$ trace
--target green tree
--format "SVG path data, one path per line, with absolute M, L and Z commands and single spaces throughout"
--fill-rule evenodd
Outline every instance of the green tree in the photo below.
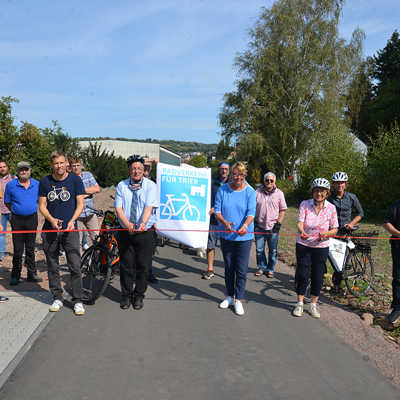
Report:
M 113 152 L 107 152 L 106 150 L 102 150 L 100 144 L 90 142 L 88 147 L 83 151 L 81 153 L 81 157 L 83 161 L 85 168 L 93 174 L 101 187 L 106 187 L 115 186 L 120 181 L 128 176 L 126 161 L 121 157 L 116 157 Z
M 342 124 L 332 131 L 330 135 L 322 135 L 314 145 L 310 152 L 303 156 L 297 168 L 298 178 L 298 182 L 296 186 L 296 196 L 300 199 L 305 199 L 310 197 L 311 193 L 311 184 L 314 179 L 318 177 L 323 177 L 329 180 L 334 172 L 339 171 L 346 171 L 350 179 L 351 190 L 358 194 L 362 191 L 363 182 L 363 177 L 366 165 L 366 160 L 365 156 L 355 143 L 355 137 L 350 135 L 346 128 Z
M 237 147 L 238 159 L 248 159 L 250 168 L 257 168 L 261 171 L 267 169 L 276 171 L 277 175 L 284 177 L 292 175 L 298 159 L 303 156 L 317 138 L 328 133 L 342 122 L 344 111 L 346 90 L 354 69 L 361 61 L 361 48 L 363 32 L 355 30 L 349 44 L 338 36 L 338 25 L 343 2 L 334 0 L 277 0 L 269 10 L 264 8 L 255 26 L 250 32 L 249 48 L 236 58 L 236 66 L 242 79 L 238 80 L 236 90 L 225 94 L 223 108 L 220 114 L 220 122 L 222 129 L 222 137 Z
M 58 121 L 52 121 L 52 127 L 42 129 L 42 133 L 46 138 L 53 152 L 55 150 L 60 150 L 69 156 L 79 154 L 80 150 L 79 145 L 79 138 L 73 138 L 67 133 L 63 129 L 59 124 Z
M 188 164 L 195 167 L 199 168 L 203 168 L 207 166 L 207 158 L 203 155 L 196 155 L 189 160 Z
M 50 164 L 50 159 L 51 147 L 46 138 L 35 125 L 27 122 L 23 122 L 19 130 L 19 144 L 18 161 L 24 160 L 30 162 L 32 167 L 32 176 L 38 179 L 51 172 Z
M 15 123 L 12 114 L 12 104 L 18 102 L 18 99 L 9 96 L 7 97 L 1 97 L 0 102 L 0 158 L 11 162 L 16 154 L 18 145 L 18 128 Z
M 368 151 L 368 167 L 364 171 L 364 187 L 360 194 L 360 199 L 371 213 L 383 212 L 395 201 L 400 198 L 400 176 L 397 172 L 400 164 L 400 126 L 395 122 L 390 129 L 386 130 L 381 128 L 376 138 L 372 140 L 371 144 Z
M 357 98 L 358 109 L 354 106 L 354 102 L 349 101 L 350 121 L 350 126 L 353 131 L 360 139 L 369 144 L 373 143 L 379 133 L 389 129 L 395 121 L 399 122 L 400 118 L 400 38 L 399 34 L 396 30 L 392 35 L 385 48 L 377 52 L 376 56 L 367 60 L 364 64 L 367 68 L 364 70 L 360 70 L 352 83 L 349 94 L 352 99 Z

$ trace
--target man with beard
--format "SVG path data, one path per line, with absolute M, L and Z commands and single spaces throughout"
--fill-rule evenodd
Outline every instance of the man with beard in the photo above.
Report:
M 38 223 L 37 208 L 38 210 L 38 196 L 39 182 L 31 177 L 31 167 L 28 162 L 22 161 L 17 164 L 17 178 L 7 183 L 4 199 L 5 204 L 11 212 L 11 225 L 13 231 L 36 231 Z M 33 282 L 39 282 L 42 280 L 37 275 L 35 261 L 35 254 L 34 252 L 36 233 L 16 233 L 12 235 L 14 251 L 10 285 L 19 285 L 22 267 L 22 259 L 25 246 L 25 265 L 27 269 L 27 280 Z
M 66 167 L 67 161 L 64 153 L 60 151 L 55 151 L 50 155 L 52 174 L 41 178 L 39 189 L 39 208 L 46 221 L 42 230 L 54 230 L 50 232 L 42 232 L 43 247 L 46 257 L 50 290 L 53 296 L 53 302 L 48 311 L 57 312 L 63 307 L 63 291 L 61 286 L 59 258 L 60 244 L 65 249 L 67 261 L 71 276 L 72 300 L 74 304 L 74 315 L 84 315 L 85 311 L 82 302 L 83 293 L 80 263 L 80 255 L 79 232 L 75 231 L 75 223 L 82 212 L 84 205 L 84 198 L 86 194 L 82 179 L 74 174 L 67 172 Z M 65 232 L 57 232 L 60 228 Z

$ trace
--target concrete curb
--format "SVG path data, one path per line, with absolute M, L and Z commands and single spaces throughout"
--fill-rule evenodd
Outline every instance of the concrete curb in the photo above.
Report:
M 42 332 L 46 327 L 55 314 L 48 312 L 48 303 L 51 297 L 50 293 L 41 291 L 39 292 L 2 292 L 1 293 L 10 298 L 9 302 L 1 304 L 1 307 L 7 307 L 1 310 L 0 314 L 2 321 L 0 354 L 3 358 L 0 367 L 0 390 L 24 358 Z
M 16 368 L 17 368 L 40 335 L 54 316 L 55 313 L 51 313 L 49 312 L 45 318 L 41 321 L 35 330 L 8 365 L 0 374 L 0 391 L 3 386 L 7 381 Z

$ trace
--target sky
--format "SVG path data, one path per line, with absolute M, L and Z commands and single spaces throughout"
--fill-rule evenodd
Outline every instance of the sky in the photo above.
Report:
M 106 0 L 79 1 L 29 0 L 1 0 L 0 15 L 0 96 L 11 96 L 19 99 L 19 103 L 14 105 L 13 112 L 16 122 L 27 121 L 41 128 L 50 127 L 52 120 L 57 120 L 66 132 L 74 137 L 123 137 L 131 139 L 181 140 L 216 143 L 221 139 L 218 115 L 223 105 L 223 94 L 233 90 L 238 76 L 233 64 L 236 55 L 246 49 L 249 39 L 248 31 L 255 23 L 263 7 L 271 7 L 273 0 Z M 340 30 L 341 36 L 348 40 L 356 27 L 365 31 L 364 56 L 371 56 L 384 47 L 396 29 L 400 30 L 400 0 L 346 0 Z

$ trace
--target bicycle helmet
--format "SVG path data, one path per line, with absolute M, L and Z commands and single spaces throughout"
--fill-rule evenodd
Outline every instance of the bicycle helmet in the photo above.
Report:
M 340 172 L 335 172 L 332 177 L 332 181 L 335 182 L 347 182 L 348 180 L 348 176 L 346 172 L 342 172 L 338 171 Z
M 315 187 L 324 188 L 330 190 L 330 184 L 328 180 L 324 178 L 316 178 L 312 183 L 312 189 L 317 188 Z
M 139 155 L 135 154 L 134 154 L 130 156 L 129 156 L 127 160 L 127 166 L 129 167 L 132 163 L 139 162 L 143 164 L 144 167 L 145 162 L 144 158 Z

